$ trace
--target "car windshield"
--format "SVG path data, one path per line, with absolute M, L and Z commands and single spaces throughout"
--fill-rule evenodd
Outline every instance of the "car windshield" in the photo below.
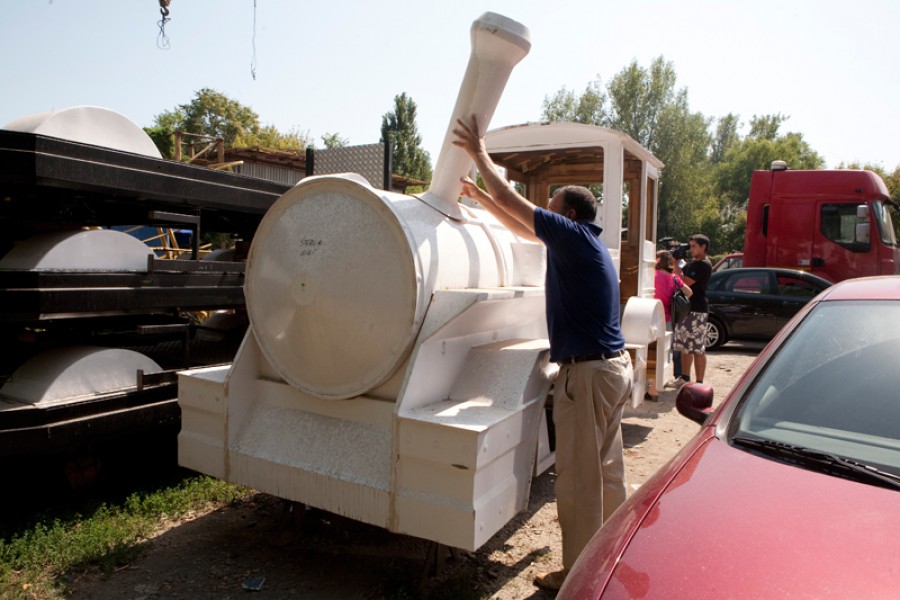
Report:
M 729 426 L 729 438 L 733 444 L 749 446 L 748 442 L 774 442 L 779 446 L 822 453 L 848 459 L 885 472 L 900 475 L 900 370 L 895 353 L 900 349 L 900 302 L 882 301 L 822 302 L 804 320 L 780 348 L 747 392 Z

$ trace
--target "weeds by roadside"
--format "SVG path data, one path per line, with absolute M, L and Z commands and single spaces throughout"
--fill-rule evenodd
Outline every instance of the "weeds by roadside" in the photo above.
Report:
M 117 503 L 100 503 L 67 515 L 47 514 L 37 516 L 31 525 L 0 540 L 0 599 L 29 598 L 54 599 L 64 597 L 67 577 L 94 566 L 107 571 L 128 563 L 140 552 L 145 541 L 165 522 L 180 519 L 213 506 L 223 506 L 245 500 L 253 491 L 205 476 L 196 476 L 150 491 L 132 493 Z

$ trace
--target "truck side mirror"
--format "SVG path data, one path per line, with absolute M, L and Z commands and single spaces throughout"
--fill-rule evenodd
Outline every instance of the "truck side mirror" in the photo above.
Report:
M 863 223 L 858 223 L 855 227 L 855 242 L 862 244 L 870 244 L 870 225 L 867 221 Z
M 862 204 L 861 205 L 857 205 L 856 210 L 856 217 L 862 221 L 868 222 L 869 218 L 869 209 L 868 205 Z

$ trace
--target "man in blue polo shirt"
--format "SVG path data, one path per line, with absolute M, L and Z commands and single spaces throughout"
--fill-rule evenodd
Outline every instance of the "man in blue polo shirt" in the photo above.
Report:
M 468 177 L 462 180 L 462 194 L 478 202 L 516 235 L 542 243 L 547 247 L 546 308 L 551 360 L 560 364 L 553 397 L 553 416 L 556 433 L 556 485 L 558 513 L 563 539 L 563 570 L 537 575 L 535 584 L 550 589 L 559 589 L 578 555 L 606 518 L 626 499 L 621 422 L 624 406 L 632 390 L 632 366 L 620 328 L 618 273 L 596 225 L 596 200 L 588 189 L 578 186 L 565 186 L 555 191 L 546 211 L 523 198 L 499 172 L 488 154 L 474 115 L 468 123 L 459 119 L 454 144 L 465 150 L 476 164 L 488 191 L 481 190 Z

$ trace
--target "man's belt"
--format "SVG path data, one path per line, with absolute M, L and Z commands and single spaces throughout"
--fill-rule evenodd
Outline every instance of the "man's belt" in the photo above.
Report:
M 623 349 L 620 350 L 609 352 L 580 355 L 571 356 L 559 362 L 559 364 L 572 364 L 581 362 L 603 360 L 608 360 L 620 357 L 624 355 L 626 351 Z

